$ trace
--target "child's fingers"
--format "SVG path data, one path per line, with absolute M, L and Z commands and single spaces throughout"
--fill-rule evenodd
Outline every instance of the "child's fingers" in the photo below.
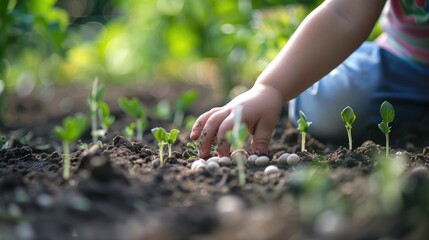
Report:
M 230 113 L 230 111 L 225 110 L 221 110 L 214 113 L 207 119 L 199 137 L 199 141 L 200 157 L 206 157 L 210 154 L 211 146 L 214 141 L 218 131 L 220 125 L 224 120 Z
M 256 124 L 253 136 L 252 135 L 252 140 L 251 144 L 253 152 L 260 154 L 260 153 L 264 153 L 264 154 L 268 153 L 268 150 L 270 141 L 272 134 L 274 128 L 276 123 L 268 120 L 265 119 L 267 118 L 263 118 Z
M 193 126 L 191 131 L 190 138 L 192 140 L 197 140 L 201 133 L 209 117 L 213 114 L 221 109 L 222 108 L 212 108 L 212 109 L 202 114 L 195 122 Z

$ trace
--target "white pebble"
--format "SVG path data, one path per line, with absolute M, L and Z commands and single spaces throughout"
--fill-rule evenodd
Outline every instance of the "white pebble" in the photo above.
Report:
M 278 159 L 279 164 L 286 165 L 288 164 L 287 160 L 290 155 L 289 153 L 283 153 Z
M 196 160 L 192 163 L 191 168 L 191 170 L 197 170 L 197 168 L 201 167 L 199 166 L 204 166 L 205 168 L 206 164 L 206 161 L 203 159 L 200 159 Z
M 228 157 L 222 157 L 221 159 L 220 157 L 219 164 L 220 166 L 224 166 L 228 167 L 231 166 L 232 162 L 230 158 Z
M 249 156 L 247 161 L 248 165 L 253 166 L 255 166 L 255 160 L 259 157 L 255 154 L 253 154 Z
M 264 171 L 265 176 L 266 175 L 268 175 L 272 174 L 277 173 L 279 172 L 279 168 L 277 166 L 271 165 L 267 167 L 266 167 Z
M 255 165 L 259 167 L 264 167 L 268 165 L 269 163 L 269 159 L 270 161 L 269 157 L 265 156 L 262 156 L 258 157 L 255 161 Z
M 245 209 L 245 205 L 243 201 L 238 197 L 233 195 L 228 195 L 221 197 L 216 203 L 216 210 L 222 215 L 233 216 L 241 212 Z
M 287 159 L 287 163 L 292 166 L 294 166 L 298 164 L 300 160 L 300 157 L 296 154 L 290 154 Z
M 218 163 L 213 161 L 209 161 L 211 162 L 208 162 L 207 167 L 209 170 L 214 172 L 218 170 L 220 167 Z
M 209 158 L 207 161 L 207 163 L 214 162 L 219 163 L 220 158 L 217 156 L 216 156 Z

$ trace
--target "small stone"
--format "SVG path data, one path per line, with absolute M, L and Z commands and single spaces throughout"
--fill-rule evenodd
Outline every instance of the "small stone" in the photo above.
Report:
M 232 162 L 232 160 L 228 157 L 224 157 L 220 158 L 219 164 L 220 166 L 224 166 L 228 167 L 231 166 Z
M 255 154 L 253 154 L 249 156 L 247 161 L 248 165 L 253 166 L 255 166 L 255 160 L 259 157 Z
M 255 161 L 255 165 L 259 167 L 264 167 L 268 165 L 269 163 L 269 159 L 270 161 L 269 157 L 265 156 L 262 156 L 258 157 Z
M 219 157 L 215 156 L 210 158 L 207 160 L 207 163 L 214 162 L 219 163 L 220 159 Z
M 233 195 L 228 195 L 221 197 L 216 203 L 216 208 L 217 212 L 221 214 L 221 215 L 232 216 L 241 212 L 245 209 L 245 205 L 243 201 L 238 197 Z
M 192 163 L 191 168 L 191 170 L 197 170 L 197 169 L 202 167 L 206 167 L 206 161 L 203 159 L 199 159 L 197 160 L 196 160 Z
M 267 167 L 266 167 L 264 171 L 264 174 L 267 175 L 274 174 L 279 172 L 279 168 L 277 166 L 271 165 Z
M 288 164 L 292 166 L 294 166 L 298 164 L 300 160 L 300 157 L 296 154 L 290 154 L 287 159 L 287 164 Z
M 249 156 L 247 152 L 245 150 L 241 149 L 234 150 L 231 154 L 232 165 L 237 165 L 237 161 L 240 157 L 243 161 L 244 166 L 248 165 L 247 164 L 247 160 Z
M 410 176 L 415 177 L 422 178 L 428 176 L 429 169 L 428 171 L 427 167 L 423 166 L 419 166 L 414 168 L 410 171 Z
M 207 166 L 208 170 L 213 171 L 211 172 L 216 172 L 220 167 L 218 163 L 213 161 L 209 161 L 211 162 L 208 162 Z
M 287 153 L 283 153 L 278 159 L 279 164 L 283 165 L 287 165 L 288 163 L 287 161 L 288 157 L 292 154 Z

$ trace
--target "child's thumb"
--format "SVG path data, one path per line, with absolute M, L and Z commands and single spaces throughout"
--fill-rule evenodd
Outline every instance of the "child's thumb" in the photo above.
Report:
M 263 153 L 267 155 L 268 151 L 269 145 L 272 134 L 273 128 L 272 129 L 269 125 L 263 124 L 258 124 L 258 125 L 255 129 L 254 135 L 253 135 L 251 144 L 253 152 L 259 154 Z

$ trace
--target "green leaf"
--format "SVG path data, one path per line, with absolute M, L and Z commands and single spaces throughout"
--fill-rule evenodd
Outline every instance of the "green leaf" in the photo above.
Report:
M 180 132 L 178 129 L 172 129 L 168 135 L 168 140 L 167 140 L 169 144 L 172 144 L 176 141 L 177 137 Z
M 100 102 L 102 99 L 105 93 L 105 87 L 106 86 L 102 85 L 99 87 L 98 88 L 96 92 L 95 99 L 96 102 Z
M 169 103 L 165 100 L 161 100 L 156 104 L 152 110 L 153 115 L 157 118 L 165 121 L 170 119 L 172 115 L 172 111 Z
M 301 110 L 299 111 L 300 117 L 297 121 L 298 125 L 298 128 L 297 129 L 301 132 L 307 132 L 308 129 L 312 122 L 308 122 L 304 113 Z
M 198 99 L 199 95 L 197 91 L 195 90 L 189 90 L 180 95 L 176 100 L 174 105 L 176 110 L 184 111 L 187 109 Z
M 146 108 L 144 108 L 140 99 L 133 97 L 135 98 L 128 99 L 130 98 L 121 97 L 118 99 L 118 103 L 121 109 L 127 114 L 135 118 L 141 118 L 145 117 L 146 113 Z
M 386 134 L 390 133 L 390 127 L 388 125 L 388 123 L 387 123 L 383 121 L 384 122 L 382 122 L 378 124 L 378 128 L 380 129 L 382 133 Z
M 388 101 L 384 101 L 381 106 L 380 109 L 380 113 L 382 117 L 383 121 L 388 123 L 393 121 L 395 117 L 395 111 L 393 107 Z
M 88 121 L 87 117 L 83 114 L 82 113 L 78 113 L 73 117 L 68 117 L 63 120 L 63 125 L 61 126 L 57 126 L 54 128 L 54 132 L 60 139 L 64 141 L 71 142 L 77 141 L 77 140 L 80 136 L 86 129 L 88 125 Z
M 153 135 L 158 142 L 158 143 L 167 142 L 168 142 L 168 135 L 164 128 L 160 127 L 155 128 L 151 129 L 151 131 Z
M 349 125 L 352 125 L 356 118 L 356 114 L 355 116 L 353 109 L 350 107 L 348 106 L 342 110 L 341 115 L 342 118 L 345 123 Z

